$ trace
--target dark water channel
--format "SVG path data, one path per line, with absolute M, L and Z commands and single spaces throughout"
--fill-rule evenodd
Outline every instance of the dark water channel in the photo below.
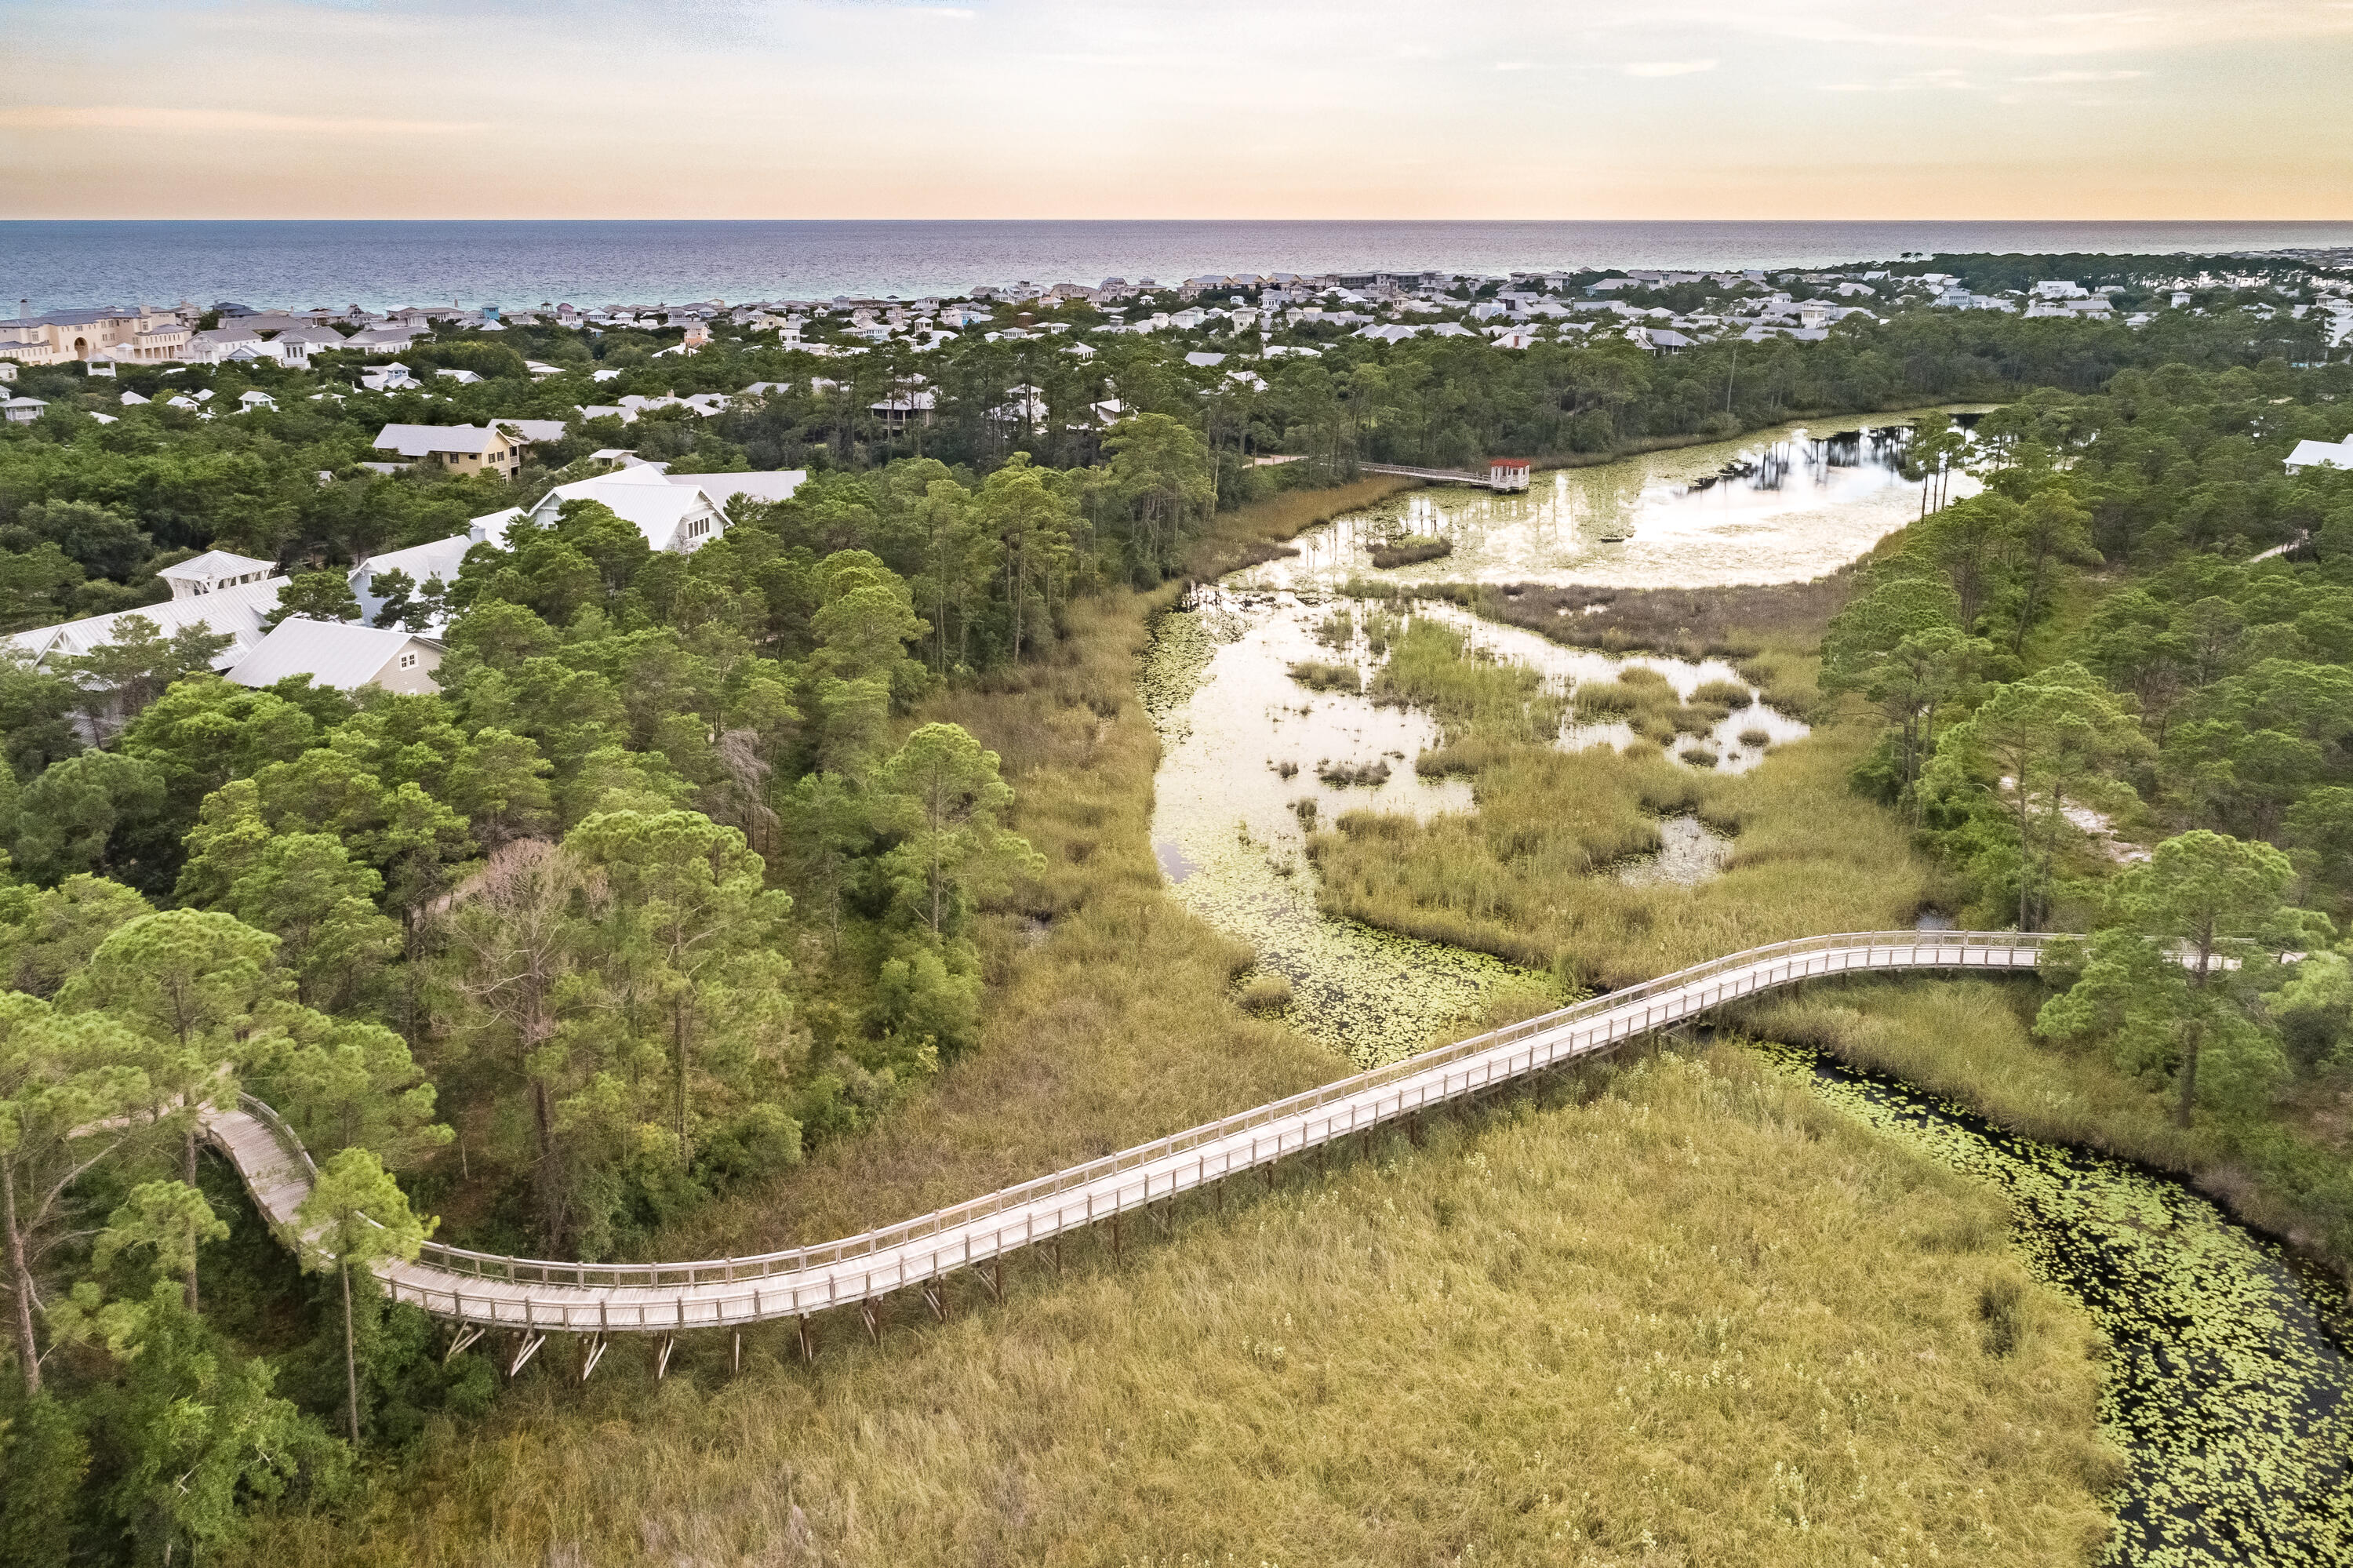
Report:
M 2179 1181 L 2092 1152 L 2026 1139 L 1891 1078 L 1856 1069 L 1811 1050 L 1760 1047 L 1783 1070 L 1806 1077 L 1820 1095 L 1882 1131 L 2006 1192 L 2016 1205 L 2016 1241 L 2033 1274 L 2084 1303 L 2112 1346 L 2102 1422 L 2132 1462 L 2105 1562 L 2138 1568 L 2188 1568 L 2191 1565 L 2334 1565 L 2353 1563 L 2353 1325 L 2343 1285 L 2240 1224 Z

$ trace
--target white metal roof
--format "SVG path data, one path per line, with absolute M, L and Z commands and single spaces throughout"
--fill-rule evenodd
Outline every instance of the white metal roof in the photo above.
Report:
M 309 674 L 315 684 L 346 692 L 365 684 L 403 650 L 414 642 L 438 648 L 431 641 L 406 631 L 374 628 L 350 621 L 322 621 L 290 615 L 274 629 L 239 662 L 224 672 L 227 679 L 242 685 L 262 688 L 291 675 Z
M 267 575 L 275 571 L 275 563 L 215 549 L 159 570 L 157 575 L 167 581 L 211 582 L 226 577 L 240 577 L 258 571 Z
M 639 528 L 650 546 L 658 550 L 670 546 L 682 522 L 698 509 L 716 509 L 716 503 L 706 498 L 695 484 L 675 484 L 654 465 L 640 465 L 558 486 L 531 509 L 530 516 L 542 526 L 552 525 L 564 503 L 575 499 L 599 502 Z
M 807 471 L 776 471 L 758 472 L 728 472 L 666 476 L 670 484 L 699 488 L 716 505 L 723 510 L 728 502 L 741 495 L 760 503 L 779 502 L 789 498 L 807 477 Z M 920 393 L 915 397 L 928 400 L 930 394 Z
M 262 638 L 259 622 L 275 606 L 287 577 L 273 577 L 257 582 L 229 586 L 206 595 L 174 599 L 14 634 L 5 640 L 6 645 L 30 654 L 37 662 L 57 655 L 78 655 L 115 640 L 115 625 L 125 616 L 145 617 L 166 637 L 197 624 L 235 640 L 215 661 L 215 668 L 227 668 Z
M 2332 443 L 2311 440 L 2301 440 L 2284 461 L 2290 469 L 2314 466 L 2353 468 L 2353 436 L 2349 436 L 2343 443 Z
M 466 554 L 477 541 L 471 532 L 376 555 L 352 574 L 354 580 L 372 580 L 375 575 L 393 570 L 404 571 L 420 587 L 436 576 L 448 584 L 454 581 Z
M 392 450 L 407 457 L 418 457 L 439 452 L 478 454 L 507 442 L 493 428 L 467 426 L 443 427 L 387 423 L 373 443 L 376 450 Z

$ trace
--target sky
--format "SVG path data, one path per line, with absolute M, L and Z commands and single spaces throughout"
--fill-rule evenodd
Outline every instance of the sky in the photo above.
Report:
M 0 217 L 417 217 L 2353 218 L 2353 0 L 2155 0 L 2100 11 L 1964 0 L 967 0 L 947 5 L 814 0 L 0 0 Z

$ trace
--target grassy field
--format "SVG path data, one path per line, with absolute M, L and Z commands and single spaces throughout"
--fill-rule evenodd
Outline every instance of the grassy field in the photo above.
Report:
M 285 1568 L 311 1564 L 899 1563 L 1655 1563 L 1660 1564 L 2081 1563 L 2105 1537 L 2114 1457 L 2091 1437 L 2099 1370 L 2083 1321 L 2027 1279 L 2009 1253 L 2000 1202 L 1728 1052 L 1620 1064 L 1436 1128 L 1419 1150 L 1394 1135 L 1324 1173 L 1291 1170 L 1268 1195 L 1237 1188 L 1221 1214 L 1193 1200 L 1167 1242 L 1130 1240 L 1123 1264 L 1092 1243 L 1060 1278 L 1030 1259 L 1005 1303 L 889 1333 L 878 1350 L 840 1324 L 813 1370 L 791 1362 L 780 1335 L 755 1344 L 739 1378 L 706 1346 L 659 1387 L 625 1350 L 584 1391 L 545 1356 L 482 1428 L 441 1435 L 431 1457 L 361 1521 L 284 1520 L 252 1559 Z
M 2099 1369 L 2085 1320 L 2018 1269 L 2000 1202 L 1729 1052 L 1605 1066 L 1370 1150 L 1187 1204 L 1169 1241 L 1132 1222 L 1119 1259 L 1103 1234 L 1018 1265 L 1001 1307 L 965 1282 L 944 1325 L 913 1300 L 892 1304 L 879 1349 L 838 1316 L 808 1368 L 781 1330 L 746 1335 L 744 1372 L 728 1376 L 724 1340 L 689 1340 L 665 1383 L 626 1344 L 583 1386 L 567 1347 L 551 1345 L 479 1425 L 443 1426 L 337 1514 L 270 1516 L 242 1560 L 276 1568 L 438 1565 L 1335 1563 L 2084 1563 L 2105 1535 L 2114 1457 L 2093 1437 Z M 880 1127 L 663 1234 L 661 1252 L 707 1255 L 842 1233 L 964 1197 L 1341 1074 L 1345 1063 L 1244 1009 L 1234 983 L 1249 955 L 1166 897 L 1146 839 L 1156 741 L 1134 694 L 1135 655 L 1166 592 L 1083 604 L 1050 660 L 936 707 L 1000 751 L 1047 873 L 991 921 L 986 1039 Z M 1227 521 L 1202 557 L 1205 576 L 1388 487 L 1286 497 Z M 1743 832 L 1745 852 L 1799 829 L 1763 814 Z
M 1750 773 L 1727 777 L 1675 767 L 1658 756 L 1514 745 L 1487 751 L 1472 777 L 1478 811 L 1416 823 L 1408 819 L 1353 813 L 1312 843 L 1326 908 L 1389 929 L 1476 948 L 1535 968 L 1563 968 L 1586 983 L 1619 987 L 1747 946 L 1823 932 L 1907 927 L 1936 896 L 1936 878 L 1899 821 L 1846 789 L 1846 774 L 1873 736 L 1864 726 L 1834 724 L 1774 753 Z M 1611 862 L 1657 847 L 1659 816 L 1687 811 L 1735 839 L 1725 873 L 1697 886 L 1628 885 L 1605 873 Z

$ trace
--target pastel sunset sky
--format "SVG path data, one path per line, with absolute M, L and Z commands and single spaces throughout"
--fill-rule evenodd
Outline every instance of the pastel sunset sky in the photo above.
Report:
M 2323 0 L 2158 0 L 2097 11 L 1970 0 L 1629 0 L 1284 3 L 1281 0 L 965 0 L 950 5 L 808 0 L 0 0 L 7 72 L 0 95 L 0 217 L 1649 217 L 2348 218 L 2353 206 L 2353 2 Z

